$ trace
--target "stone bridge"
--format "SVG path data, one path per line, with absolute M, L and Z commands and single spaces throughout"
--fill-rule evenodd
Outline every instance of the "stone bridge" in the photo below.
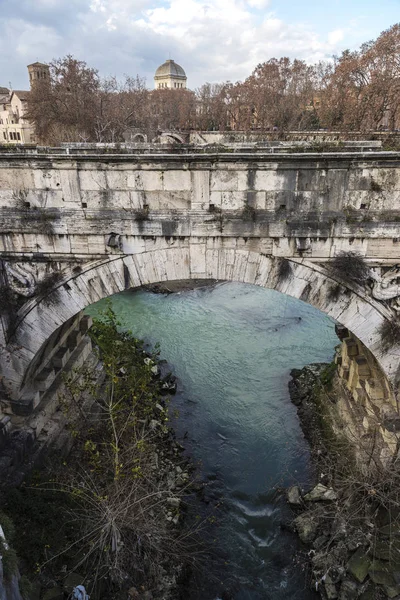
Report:
M 400 359 L 400 346 L 396 339 L 383 339 L 388 330 L 392 332 L 400 307 L 400 155 L 381 152 L 271 155 L 258 153 L 135 155 L 104 152 L 72 156 L 54 149 L 36 154 L 13 153 L 0 154 L 1 355 L 0 360 L 3 412 L 28 413 L 36 408 L 69 356 L 68 346 L 76 344 L 87 325 L 81 310 L 98 300 L 127 289 L 172 280 L 209 279 L 244 282 L 270 288 L 312 304 L 346 327 L 378 363 L 387 391 L 382 399 L 398 412 L 397 399 Z M 369 272 L 362 282 L 353 280 L 333 267 L 335 258 L 344 252 L 363 256 Z M 364 357 L 357 356 L 360 368 Z

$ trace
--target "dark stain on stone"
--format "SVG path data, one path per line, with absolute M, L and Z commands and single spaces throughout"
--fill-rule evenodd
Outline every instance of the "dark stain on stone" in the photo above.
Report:
M 249 169 L 247 173 L 247 186 L 249 190 L 254 190 L 255 186 L 255 184 L 256 170 L 252 169 Z
M 124 285 L 125 289 L 128 289 L 130 286 L 131 281 L 130 277 L 130 273 L 128 268 L 126 264 L 124 262 L 123 264 L 124 281 Z
M 278 258 L 278 264 L 277 271 L 278 281 L 282 281 L 286 279 L 291 275 L 292 271 L 290 263 L 286 258 Z
M 247 205 L 253 208 L 255 208 L 256 204 L 256 192 L 254 191 L 248 191 L 247 194 Z
M 176 231 L 178 227 L 178 222 L 176 221 L 163 221 L 162 224 L 162 235 L 166 236 L 167 237 L 172 237 Z
M 310 283 L 308 283 L 305 287 L 300 297 L 300 300 L 305 301 L 307 301 L 309 297 L 311 290 L 312 292 L 312 287 Z

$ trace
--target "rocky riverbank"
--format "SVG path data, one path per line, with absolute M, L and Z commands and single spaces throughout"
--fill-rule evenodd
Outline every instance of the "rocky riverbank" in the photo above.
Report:
M 400 599 L 400 528 L 399 477 L 397 464 L 389 465 L 383 470 L 375 468 L 362 470 L 356 463 L 349 447 L 331 428 L 332 408 L 340 388 L 334 366 L 317 364 L 308 366 L 300 370 L 292 370 L 289 388 L 292 401 L 296 405 L 304 433 L 310 444 L 316 470 L 317 483 L 312 490 L 307 492 L 295 486 L 288 490 L 288 500 L 294 511 L 293 526 L 302 541 L 309 549 L 308 553 L 313 586 L 325 600 L 357 600 Z
M 99 384 L 98 374 L 83 369 L 73 374 L 66 384 L 68 391 L 61 403 L 62 412 L 68 415 L 69 451 L 67 455 L 60 449 L 48 456 L 46 468 L 39 473 L 35 473 L 23 485 L 4 492 L 1 505 L 16 525 L 13 547 L 17 553 L 24 573 L 29 576 L 31 585 L 27 585 L 26 600 L 65 600 L 79 583 L 84 585 L 93 599 L 150 600 L 179 598 L 193 557 L 193 548 L 196 544 L 195 532 L 186 522 L 186 498 L 191 492 L 193 468 L 169 425 L 168 396 L 176 391 L 176 381 L 159 360 L 157 350 L 150 350 L 128 333 L 120 332 L 111 308 L 100 322 L 95 323 L 92 334 L 103 364 L 105 379 Z M 89 395 L 93 396 L 90 405 L 79 401 Z

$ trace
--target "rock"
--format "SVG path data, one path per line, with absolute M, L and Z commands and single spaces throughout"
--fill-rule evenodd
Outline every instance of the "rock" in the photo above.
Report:
M 179 508 L 181 501 L 179 498 L 172 497 L 167 499 L 167 504 L 175 508 Z
M 318 522 L 315 517 L 311 511 L 309 511 L 300 515 L 294 519 L 293 523 L 301 541 L 306 544 L 313 542 L 316 537 L 318 529 Z
M 63 587 L 68 593 L 72 593 L 72 592 L 76 586 L 84 584 L 84 576 L 80 575 L 76 573 L 70 573 L 65 579 L 63 583 Z
M 381 561 L 375 559 L 371 564 L 369 571 L 369 575 L 372 581 L 377 584 L 389 587 L 394 587 L 396 584 L 391 570 L 388 563 Z
M 399 596 L 400 592 L 400 586 L 396 585 L 394 586 L 384 586 L 384 591 L 388 598 L 395 598 Z
M 291 486 L 287 491 L 287 496 L 288 502 L 292 505 L 298 505 L 296 506 L 302 505 L 302 499 L 300 489 L 298 486 Z
M 344 580 L 341 585 L 339 597 L 339 600 L 356 600 L 358 596 L 358 588 L 357 584 L 350 580 Z
M 329 488 L 319 483 L 308 493 L 304 496 L 304 500 L 316 502 L 317 501 L 332 501 L 337 500 L 338 497 L 335 491 L 331 488 Z
M 377 597 L 379 597 L 379 588 L 376 587 L 373 583 L 369 581 L 365 587 L 364 585 L 364 589 L 359 598 L 359 600 L 376 600 Z
M 359 548 L 352 556 L 348 562 L 347 567 L 349 572 L 358 582 L 363 583 L 367 576 L 371 565 L 371 560 L 365 553 L 364 548 Z
M 343 566 L 339 565 L 331 568 L 329 572 L 329 575 L 332 580 L 333 583 L 337 584 L 339 583 L 345 578 L 346 574 L 346 570 Z
M 329 575 L 328 573 L 325 578 L 324 582 L 325 592 L 327 599 L 328 600 L 334 600 L 338 598 L 338 594 L 336 586 Z
M 329 538 L 328 537 L 324 535 L 321 535 L 317 537 L 313 543 L 313 548 L 317 549 L 315 550 L 320 550 L 329 540 Z
M 57 587 L 56 587 L 46 591 L 43 596 L 43 600 L 63 600 L 64 596 L 64 594 L 61 588 Z
M 390 543 L 390 540 L 377 540 L 372 544 L 372 548 L 371 548 L 373 556 L 378 559 L 387 561 L 391 560 L 394 562 L 399 562 L 400 556 L 398 550 L 395 545 Z

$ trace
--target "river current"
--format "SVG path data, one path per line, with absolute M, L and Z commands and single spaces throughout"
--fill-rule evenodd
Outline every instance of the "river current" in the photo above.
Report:
M 308 600 L 314 596 L 308 589 L 301 566 L 295 558 L 297 540 L 281 525 L 291 517 L 282 489 L 296 483 L 307 487 L 312 479 L 309 449 L 301 430 L 295 407 L 291 404 L 288 392 L 289 370 L 314 362 L 329 362 L 338 342 L 332 321 L 313 307 L 274 291 L 237 283 L 225 284 L 168 295 L 157 295 L 146 291 L 126 292 L 112 297 L 113 307 L 122 325 L 150 344 L 160 343 L 161 354 L 179 380 L 178 395 L 173 399 L 171 413 L 180 412 L 173 426 L 196 462 L 202 480 L 207 481 L 206 496 L 215 526 L 206 530 L 215 546 L 212 558 L 196 575 L 190 600 L 213 600 L 217 598 L 231 598 L 235 600 Z M 93 315 L 105 306 L 103 300 L 86 311 Z

